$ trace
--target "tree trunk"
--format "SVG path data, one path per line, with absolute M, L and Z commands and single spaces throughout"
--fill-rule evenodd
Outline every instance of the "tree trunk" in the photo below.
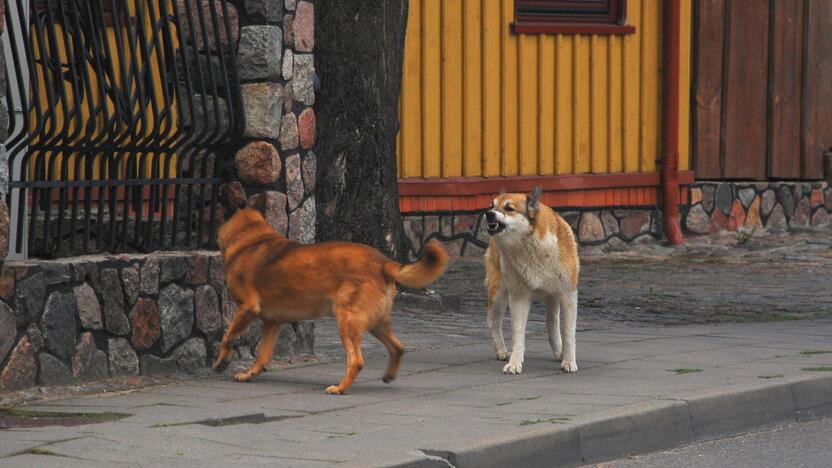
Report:
M 316 235 L 318 241 L 345 240 L 373 245 L 392 258 L 404 260 L 408 252 L 398 203 L 396 145 L 396 139 L 399 128 L 398 105 L 401 83 L 408 0 L 316 0 L 315 5 L 317 17 L 316 28 L 316 68 L 322 81 L 316 104 L 316 113 L 318 117 L 317 216 Z

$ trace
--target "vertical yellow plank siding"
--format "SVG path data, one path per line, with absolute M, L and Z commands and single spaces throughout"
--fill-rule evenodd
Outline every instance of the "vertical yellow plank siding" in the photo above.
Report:
M 537 36 L 525 35 L 519 37 L 519 69 L 520 73 L 519 84 L 519 137 L 520 147 L 519 170 L 520 175 L 537 175 L 537 156 L 538 143 L 537 139 L 538 105 L 538 94 L 537 82 L 538 76 L 537 67 L 538 63 Z
M 482 176 L 482 119 L 483 115 L 482 106 L 483 102 L 482 91 L 482 23 L 481 0 L 472 0 L 463 2 L 464 28 L 464 95 L 463 120 L 464 131 L 463 156 L 464 161 L 463 170 L 463 176 Z
M 537 123 L 539 140 L 538 149 L 538 174 L 554 174 L 555 148 L 555 42 L 555 37 L 551 35 L 542 35 L 538 37 L 539 42 L 538 49 L 539 77 L 537 82 L 538 86 L 539 100 L 538 119 Z
M 603 173 L 608 171 L 608 160 L 610 151 L 608 127 L 610 107 L 611 103 L 608 98 L 608 83 L 609 79 L 608 70 L 609 66 L 608 57 L 608 37 L 593 35 L 590 40 L 590 54 L 591 68 L 590 72 L 591 92 L 590 102 L 591 124 L 590 130 L 591 150 L 591 161 L 590 170 L 594 173 Z
M 422 146 L 423 150 L 421 154 L 423 177 L 441 177 L 442 158 L 441 135 L 441 125 L 442 121 L 441 100 L 442 67 L 441 56 L 441 0 L 422 0 L 421 9 L 421 49 L 405 49 L 405 61 L 409 54 L 421 53 L 421 91 L 422 107 L 421 111 L 422 131 Z M 412 154 L 414 158 L 418 158 L 418 154 L 410 153 L 411 149 L 405 145 L 403 159 L 406 165 Z M 402 94 L 407 93 L 407 89 L 402 88 Z
M 557 174 L 573 174 L 575 169 L 574 163 L 572 142 L 573 138 L 573 109 L 574 103 L 572 89 L 573 49 L 574 36 L 557 35 L 556 40 L 556 113 L 555 134 L 556 138 L 555 149 L 555 170 Z
M 501 175 L 510 176 L 518 174 L 518 115 L 517 111 L 519 95 L 517 86 L 518 66 L 518 36 L 512 34 L 508 25 L 513 19 L 513 1 L 501 1 L 501 72 L 502 78 L 500 98 L 502 102 L 501 128 L 502 138 L 500 145 L 501 149 Z
M 636 172 L 640 170 L 640 155 L 641 151 L 639 109 L 641 98 L 641 78 L 640 67 L 642 27 L 641 16 L 641 0 L 628 0 L 627 22 L 636 28 L 636 33 L 622 41 L 623 90 L 622 101 L 624 115 L 622 126 L 624 172 Z
M 561 34 L 517 35 L 510 30 L 514 17 L 514 0 L 411 0 L 406 40 L 400 114 L 402 126 L 398 144 L 399 177 L 459 177 L 638 172 L 656 171 L 661 141 L 661 2 L 650 0 L 627 0 L 627 23 L 636 27 L 636 33 L 625 35 Z M 692 0 L 682 0 L 680 99 L 680 169 L 689 168 Z
M 586 35 L 576 35 L 573 42 L 573 67 L 571 71 L 573 78 L 572 96 L 574 121 L 573 126 L 573 165 L 575 173 L 583 173 L 590 172 L 591 168 L 590 125 L 591 98 L 590 89 L 590 51 L 589 42 L 591 37 Z
M 462 6 L 463 0 L 442 0 L 442 7 L 442 139 L 442 177 L 462 176 L 462 144 L 464 139 L 462 122 L 463 106 L 462 86 L 463 82 L 463 39 Z
M 644 0 L 641 5 L 642 23 L 641 60 L 640 58 L 641 70 L 640 134 L 641 146 L 639 171 L 655 171 L 660 148 L 659 143 L 660 130 L 658 117 L 659 117 L 660 100 L 659 89 L 661 79 L 658 72 L 660 64 L 661 50 L 661 41 L 659 35 L 659 29 L 661 14 L 661 2 L 650 0 Z
M 498 176 L 502 174 L 501 155 L 501 124 L 502 112 L 500 96 L 501 92 L 501 33 L 503 26 L 501 19 L 501 3 L 490 0 L 483 0 L 482 9 L 482 60 L 482 76 L 483 84 L 482 88 L 483 134 L 483 164 L 485 176 Z M 406 53 L 418 54 L 418 51 L 407 50 Z
M 406 54 L 404 58 L 400 112 L 401 129 L 399 135 L 399 165 L 401 174 L 405 177 L 418 177 L 422 175 L 422 101 L 421 84 L 422 72 L 421 54 Z M 421 13 L 423 0 L 410 0 L 409 6 L 410 10 L 405 42 L 405 50 L 421 50 Z M 404 158 L 402 153 L 409 156 Z

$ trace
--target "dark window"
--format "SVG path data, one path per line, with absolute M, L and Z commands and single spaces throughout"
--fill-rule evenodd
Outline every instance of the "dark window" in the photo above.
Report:
M 603 34 L 627 34 L 635 32 L 635 28 L 626 24 L 626 0 L 515 0 L 515 21 L 513 25 L 515 33 L 580 33 Z

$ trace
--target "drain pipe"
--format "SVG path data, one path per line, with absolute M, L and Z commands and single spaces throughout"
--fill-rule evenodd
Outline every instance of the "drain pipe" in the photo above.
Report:
M 661 171 L 663 220 L 664 230 L 671 246 L 683 245 L 685 241 L 681 231 L 679 207 L 680 202 L 679 191 L 679 87 L 680 61 L 680 0 L 665 0 L 663 4 L 663 23 L 664 27 L 663 48 L 662 111 L 662 146 Z

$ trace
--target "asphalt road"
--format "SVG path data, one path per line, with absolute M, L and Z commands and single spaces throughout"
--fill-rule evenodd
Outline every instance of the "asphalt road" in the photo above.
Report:
M 818 421 L 785 425 L 733 437 L 691 445 L 672 450 L 648 454 L 601 464 L 595 466 L 606 468 L 639 468 L 654 467 L 671 468 L 675 467 L 694 468 L 716 467 L 749 468 L 781 467 L 804 468 L 827 468 L 832 466 L 832 418 Z

